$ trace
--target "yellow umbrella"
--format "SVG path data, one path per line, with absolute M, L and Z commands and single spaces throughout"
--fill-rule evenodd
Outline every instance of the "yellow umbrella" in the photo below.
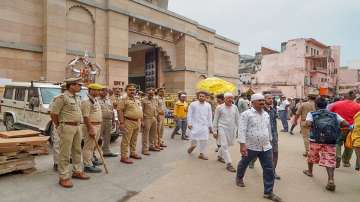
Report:
M 227 92 L 236 93 L 236 86 L 231 83 L 221 79 L 215 77 L 211 77 L 198 82 L 196 86 L 197 90 L 207 91 L 208 93 L 212 93 L 216 95 L 219 94 L 225 93 Z

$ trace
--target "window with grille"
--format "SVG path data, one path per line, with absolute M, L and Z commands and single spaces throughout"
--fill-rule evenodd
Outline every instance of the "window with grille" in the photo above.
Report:
M 12 99 L 13 95 L 14 87 L 6 87 L 4 94 L 4 98 L 7 99 Z
M 18 88 L 16 88 L 15 93 L 15 100 L 20 101 L 24 101 L 25 96 L 25 92 L 26 88 L 20 87 Z

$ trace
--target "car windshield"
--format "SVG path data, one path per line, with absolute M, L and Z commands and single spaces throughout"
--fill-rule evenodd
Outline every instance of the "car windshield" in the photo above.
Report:
M 42 100 L 43 104 L 50 104 L 50 103 L 54 97 L 60 94 L 61 94 L 61 89 L 59 88 L 40 88 L 41 92 Z
M 78 94 L 79 95 L 81 100 L 84 100 L 87 96 L 87 90 L 86 89 L 82 89 Z
M 60 88 L 40 88 L 41 92 L 43 104 L 50 104 L 50 103 L 54 97 L 62 93 Z M 81 100 L 85 99 L 87 95 L 87 91 L 86 89 L 82 89 L 78 94 L 79 95 Z

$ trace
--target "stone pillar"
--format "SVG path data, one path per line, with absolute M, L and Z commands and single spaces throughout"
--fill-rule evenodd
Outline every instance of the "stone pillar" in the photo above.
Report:
M 106 28 L 107 22 L 107 13 L 104 11 L 99 10 L 101 9 L 97 9 L 96 12 L 95 19 L 96 17 L 95 24 L 95 57 L 96 63 L 100 65 L 102 69 L 100 75 L 96 78 L 96 82 L 97 82 L 108 85 L 108 78 L 109 76 L 107 71 L 107 67 L 105 59 L 105 55 L 107 51 L 107 26 Z
M 214 55 L 215 47 L 213 44 L 209 44 L 207 45 L 208 55 L 208 75 L 206 76 L 210 77 L 214 76 L 214 69 L 217 68 L 222 68 L 220 67 L 215 67 Z
M 106 66 L 108 78 L 107 85 L 113 86 L 114 81 L 119 81 L 127 83 L 128 81 L 128 67 L 129 65 L 125 58 L 128 57 L 129 35 L 129 17 L 127 16 L 116 13 L 109 11 L 107 14 L 108 25 L 107 34 L 107 43 L 106 62 Z
M 65 62 L 66 54 L 66 1 L 52 0 L 44 0 L 44 11 L 43 30 L 44 34 L 43 51 L 43 64 L 41 76 L 50 81 L 62 81 L 65 75 L 66 61 Z
M 174 68 L 185 67 L 186 63 L 185 64 L 186 59 L 185 50 L 185 37 L 178 39 L 176 38 L 178 38 L 175 33 L 174 39 L 175 38 L 177 40 L 175 44 L 176 44 L 176 64 L 172 64 L 174 65 Z

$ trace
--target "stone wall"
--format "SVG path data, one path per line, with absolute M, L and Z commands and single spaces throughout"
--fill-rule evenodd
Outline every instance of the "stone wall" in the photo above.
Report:
M 42 64 L 42 46 L 43 34 L 42 30 L 43 24 L 43 13 L 42 0 L 31 0 L 27 1 L 13 0 L 4 0 L 0 2 L 0 77 L 5 78 L 9 78 L 14 80 L 27 81 L 40 79 Z
M 115 80 L 127 83 L 130 59 L 129 48 L 138 43 L 145 43 L 159 48 L 159 86 L 165 85 L 169 89 L 177 90 L 190 89 L 194 92 L 194 85 L 200 76 L 218 76 L 236 82 L 237 78 L 239 44 L 231 40 L 216 34 L 215 30 L 201 25 L 195 21 L 167 10 L 158 7 L 140 0 L 26 0 L 5 0 L 0 2 L 0 69 L 1 77 L 11 78 L 15 81 L 36 80 L 43 78 L 53 81 L 60 81 L 71 74 L 66 68 L 67 63 L 76 56 L 83 56 L 86 50 L 92 61 L 97 63 L 103 68 L 97 80 L 98 82 L 112 86 Z M 31 72 L 25 77 L 21 72 Z M 187 80 L 191 83 L 185 86 Z
M 145 64 L 145 56 L 146 50 L 139 50 L 141 51 L 131 52 L 129 54 L 129 58 L 130 56 L 132 58 L 132 62 L 129 63 L 129 76 L 145 76 L 144 70 Z
M 360 82 L 359 73 L 360 70 L 356 69 L 346 69 L 340 68 L 339 71 L 339 85 L 348 84 L 355 84 Z
M 42 58 L 42 54 L 40 53 L 31 52 L 4 48 L 0 48 L 0 78 L 7 78 L 11 79 L 15 81 L 25 81 L 38 80 L 41 74 Z

